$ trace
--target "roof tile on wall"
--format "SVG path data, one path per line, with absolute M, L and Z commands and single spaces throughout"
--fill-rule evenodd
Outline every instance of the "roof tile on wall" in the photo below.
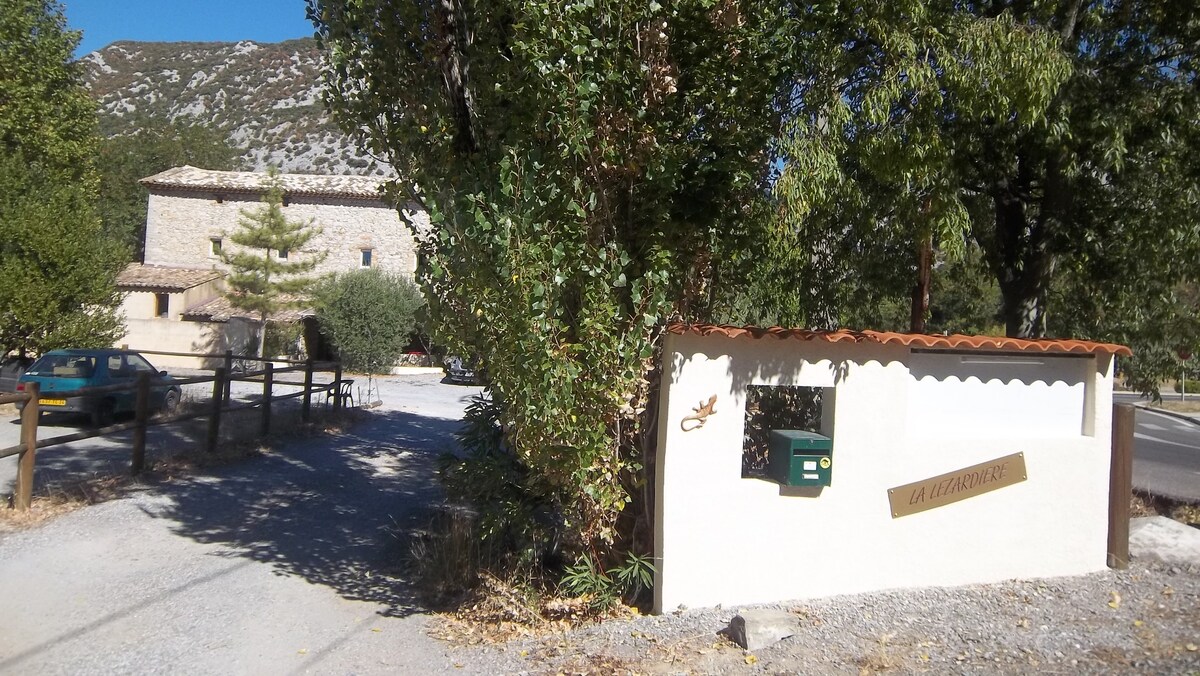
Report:
M 1132 355 L 1132 350 L 1122 345 L 1076 340 L 1039 339 L 1031 340 L 1004 337 L 972 336 L 958 334 L 934 335 L 873 331 L 869 330 L 855 331 L 844 329 L 829 331 L 801 329 L 703 324 L 688 324 L 677 322 L 667 326 L 668 332 L 680 335 L 690 333 L 706 336 L 714 335 L 735 338 L 749 337 L 755 339 L 769 338 L 812 341 L 819 340 L 830 342 L 869 342 L 884 345 L 902 345 L 914 348 L 941 349 L 963 351 L 994 351 L 1056 353 Z
M 183 291 L 223 277 L 224 273 L 215 269 L 177 268 L 135 263 L 131 263 L 117 277 L 116 283 L 119 288 L 131 288 L 152 290 Z

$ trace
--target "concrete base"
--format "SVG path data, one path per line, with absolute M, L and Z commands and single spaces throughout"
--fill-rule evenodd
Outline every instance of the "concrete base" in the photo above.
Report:
M 1135 518 L 1131 520 L 1129 545 L 1132 558 L 1155 560 L 1170 564 L 1200 564 L 1200 530 L 1162 516 Z

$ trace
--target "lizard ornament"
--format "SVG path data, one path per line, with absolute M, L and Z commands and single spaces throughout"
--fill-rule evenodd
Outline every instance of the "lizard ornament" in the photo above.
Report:
M 681 429 L 685 432 L 691 431 L 703 427 L 708 416 L 716 413 L 714 406 L 717 399 L 717 395 L 712 395 L 706 403 L 701 402 L 700 406 L 693 409 L 694 413 L 683 418 L 680 423 Z M 689 426 L 688 422 L 694 422 L 695 424 Z

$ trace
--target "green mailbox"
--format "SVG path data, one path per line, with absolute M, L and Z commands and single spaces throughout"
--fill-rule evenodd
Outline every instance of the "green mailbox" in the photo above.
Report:
M 831 485 L 832 449 L 832 439 L 819 434 L 801 430 L 772 430 L 770 434 L 769 453 L 769 474 L 778 483 L 789 486 L 827 486 Z

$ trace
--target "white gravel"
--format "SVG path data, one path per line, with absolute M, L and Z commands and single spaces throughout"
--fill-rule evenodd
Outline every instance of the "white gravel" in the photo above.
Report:
M 379 389 L 383 405 L 347 434 L 294 440 L 278 451 L 202 475 L 167 479 L 143 486 L 128 497 L 74 512 L 34 530 L 0 535 L 0 673 L 46 674 L 167 673 L 625 673 L 853 673 L 879 671 L 951 673 L 1188 673 L 1200 670 L 1200 568 L 1136 564 L 1128 571 L 1107 571 L 1080 577 L 840 597 L 779 605 L 796 613 L 802 627 L 798 635 L 750 655 L 718 635 L 737 608 L 687 610 L 659 617 L 639 617 L 486 648 L 449 645 L 427 635 L 430 621 L 400 573 L 395 528 L 419 527 L 438 494 L 432 471 L 434 457 L 447 447 L 472 388 L 442 385 L 434 375 L 386 378 Z

